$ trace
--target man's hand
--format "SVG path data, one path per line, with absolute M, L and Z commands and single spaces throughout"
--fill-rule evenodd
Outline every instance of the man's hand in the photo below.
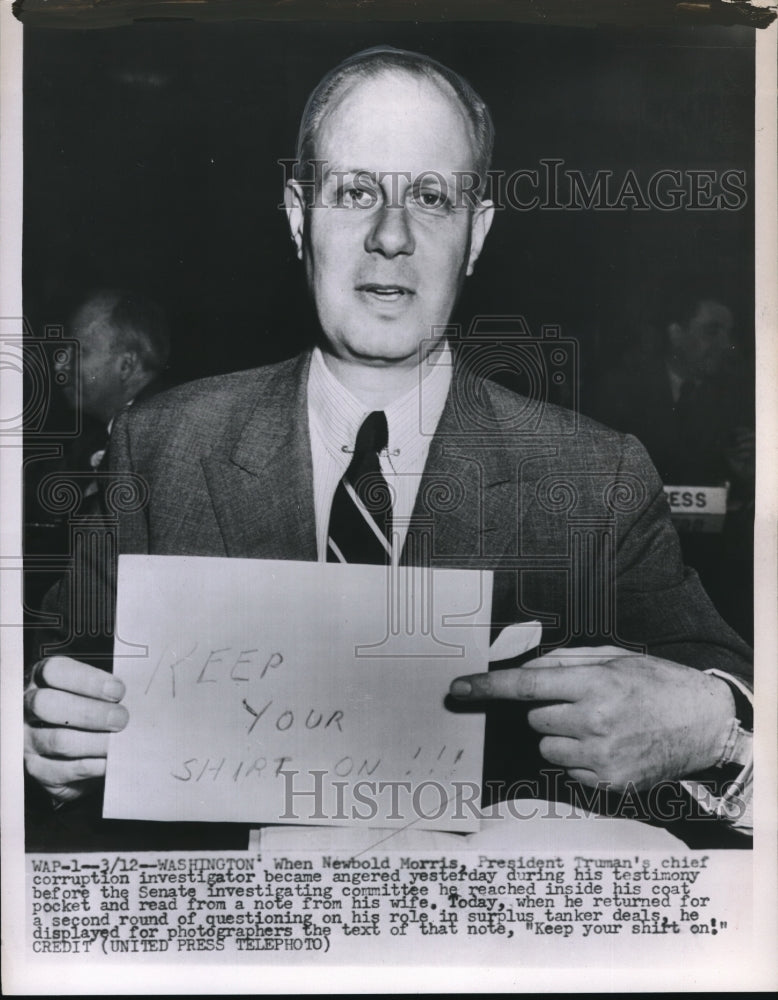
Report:
M 559 649 L 517 667 L 459 678 L 452 683 L 450 693 L 461 700 L 513 700 L 536 703 L 527 716 L 530 726 L 541 735 L 540 752 L 549 763 L 565 768 L 571 778 L 587 786 L 607 781 L 615 790 L 623 790 L 630 781 L 638 789 L 650 788 L 656 781 L 682 778 L 715 765 L 722 749 L 734 711 L 734 700 L 727 683 L 689 667 L 610 646 L 591 648 Z
M 79 797 L 105 775 L 108 733 L 121 731 L 126 725 L 129 717 L 126 709 L 118 703 L 125 694 L 124 683 L 106 672 L 70 658 L 54 657 L 36 663 L 24 696 L 25 720 L 25 768 L 53 799 L 60 803 Z

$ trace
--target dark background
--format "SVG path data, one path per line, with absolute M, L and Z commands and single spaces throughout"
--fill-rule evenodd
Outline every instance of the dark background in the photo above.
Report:
M 74 303 L 92 286 L 119 285 L 146 291 L 166 306 L 173 330 L 173 382 L 250 366 L 293 354 L 308 340 L 314 322 L 280 205 L 283 175 L 277 159 L 293 156 L 297 125 L 306 96 L 320 76 L 346 55 L 372 44 L 387 43 L 425 51 L 465 74 L 491 107 L 497 131 L 494 167 L 511 171 L 537 168 L 542 157 L 560 157 L 571 170 L 611 169 L 618 180 L 631 168 L 644 185 L 656 169 L 746 170 L 749 199 L 740 211 L 499 211 L 474 277 L 468 281 L 455 318 L 467 324 L 474 313 L 524 314 L 534 332 L 544 323 L 557 323 L 580 343 L 583 383 L 638 337 L 655 297 L 654 280 L 668 273 L 708 273 L 736 312 L 739 333 L 748 346 L 753 341 L 753 109 L 754 31 L 745 27 L 654 30 L 537 28 L 503 23 L 393 24 L 173 22 L 99 30 L 27 30 L 25 40 L 25 182 L 24 275 L 25 312 L 36 337 L 50 324 L 64 324 Z

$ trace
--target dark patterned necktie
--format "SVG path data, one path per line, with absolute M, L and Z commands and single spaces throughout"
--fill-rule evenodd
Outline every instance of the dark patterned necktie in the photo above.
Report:
M 387 421 L 383 411 L 373 411 L 363 422 L 357 435 L 352 459 L 335 492 L 330 515 L 327 557 L 329 562 L 389 564 L 391 556 L 392 522 L 391 509 L 391 491 L 380 470 L 379 453 L 386 447 L 388 439 Z

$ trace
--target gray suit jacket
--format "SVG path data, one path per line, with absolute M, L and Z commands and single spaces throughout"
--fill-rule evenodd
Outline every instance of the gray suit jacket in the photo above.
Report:
M 458 370 L 434 436 L 401 561 L 414 564 L 427 543 L 432 566 L 495 569 L 494 627 L 535 617 L 544 623 L 544 644 L 622 642 L 699 668 L 716 667 L 749 677 L 748 649 L 717 615 L 692 572 L 684 570 L 660 481 L 639 442 L 555 406 L 543 405 Z M 275 366 L 189 383 L 123 414 L 112 433 L 111 468 L 131 469 L 149 484 L 149 500 L 142 510 L 120 516 L 120 549 L 125 552 L 309 560 L 317 559 L 306 398 L 308 354 Z
M 413 565 L 427 552 L 432 566 L 494 569 L 493 630 L 512 622 L 537 618 L 544 624 L 544 646 L 616 644 L 635 647 L 698 668 L 716 667 L 750 679 L 749 649 L 719 617 L 692 572 L 684 569 L 660 480 L 638 441 L 557 407 L 519 396 L 459 367 L 433 440 L 401 559 Z M 118 473 L 130 470 L 148 486 L 148 501 L 119 515 L 119 548 L 121 552 L 309 560 L 317 559 L 306 393 L 308 354 L 273 366 L 189 383 L 126 411 L 116 423 L 111 440 L 111 468 Z M 507 785 L 521 779 L 520 794 L 534 793 L 543 798 L 567 797 L 538 754 L 537 737 L 526 724 L 524 707 L 515 704 L 488 709 L 485 779 L 493 784 L 486 798 L 504 798 Z M 94 638 L 95 656 L 110 654 L 110 634 Z M 89 660 L 81 648 L 73 654 Z

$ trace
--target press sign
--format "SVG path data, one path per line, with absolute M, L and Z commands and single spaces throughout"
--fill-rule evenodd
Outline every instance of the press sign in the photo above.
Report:
M 668 501 L 673 522 L 679 530 L 702 532 L 721 532 L 727 509 L 728 484 L 718 486 L 686 486 L 664 485 L 664 491 Z

